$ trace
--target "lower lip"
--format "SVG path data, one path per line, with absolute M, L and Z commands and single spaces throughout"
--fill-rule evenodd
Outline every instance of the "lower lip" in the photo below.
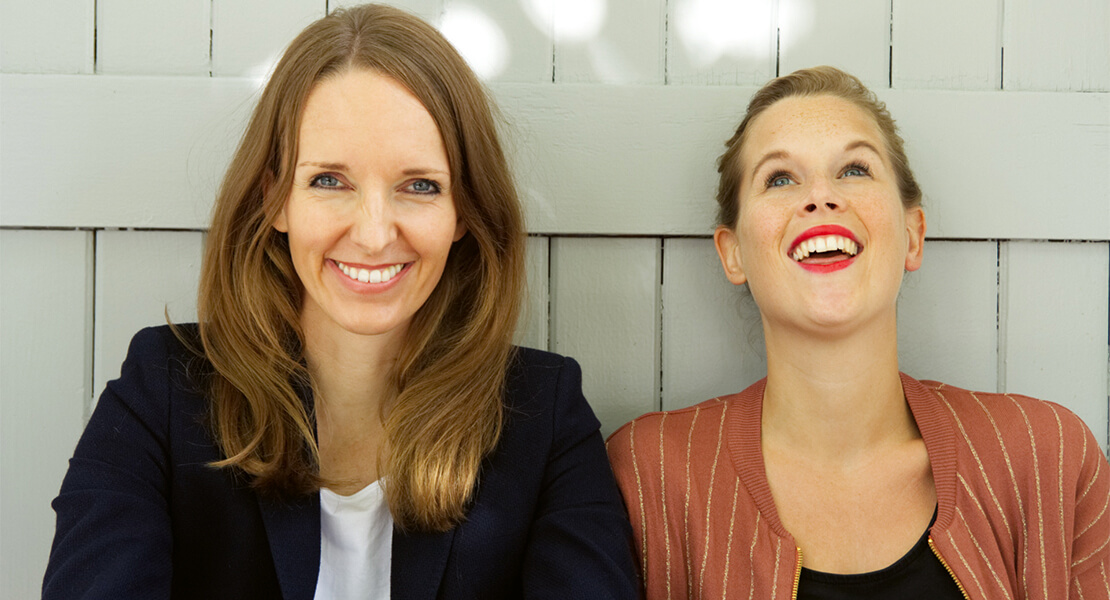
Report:
M 799 262 L 795 263 L 799 266 L 808 271 L 816 273 L 828 273 L 841 270 L 851 265 L 857 257 L 852 257 L 847 259 L 827 264 L 811 264 Z
M 406 276 L 411 267 L 411 263 L 407 263 L 398 274 L 388 281 L 376 283 L 365 282 L 365 283 L 349 277 L 341 270 L 336 262 L 332 260 L 327 260 L 330 269 L 338 276 L 344 286 L 349 289 L 358 293 L 380 293 L 388 290 L 395 286 L 402 278 Z

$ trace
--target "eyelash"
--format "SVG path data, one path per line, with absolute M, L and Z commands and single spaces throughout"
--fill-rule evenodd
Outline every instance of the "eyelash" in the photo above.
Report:
M 437 195 L 442 193 L 442 187 L 435 181 L 428 179 L 417 179 L 406 185 L 403 189 L 408 193 L 431 196 Z M 330 173 L 323 173 L 313 177 L 309 183 L 310 187 L 329 190 L 343 188 L 343 183 L 338 176 Z M 413 189 L 413 186 L 422 183 L 427 184 L 430 188 L 426 190 L 419 190 Z M 336 185 L 323 185 L 321 181 L 327 179 L 334 181 Z
M 854 169 L 861 171 L 863 175 L 870 176 L 871 174 L 870 168 L 865 164 L 861 162 L 853 162 L 845 167 L 845 168 L 842 172 L 842 176 L 849 171 Z
M 765 180 L 764 185 L 765 189 L 769 189 L 773 187 L 783 187 L 773 185 L 776 180 L 784 177 L 792 179 L 791 175 L 785 171 L 779 170 L 771 173 Z
M 314 176 L 310 181 L 309 186 L 311 187 L 325 189 L 339 189 L 343 184 L 341 180 L 336 175 L 329 173 L 325 173 Z M 336 185 L 321 185 L 321 180 L 327 178 L 335 181 Z
M 779 170 L 773 172 L 765 179 L 764 186 L 767 190 L 773 187 L 783 187 L 774 185 L 775 181 L 781 178 L 787 178 L 792 179 L 792 176 L 786 171 Z M 857 170 L 861 172 L 863 176 L 871 176 L 870 168 L 865 164 L 861 162 L 853 162 L 846 166 L 841 173 L 843 177 L 848 171 Z
M 435 181 L 428 179 L 418 179 L 405 186 L 404 190 L 414 194 L 432 196 L 440 194 L 442 190 L 441 186 Z M 414 185 L 419 183 L 425 183 L 429 185 L 431 189 L 424 191 L 417 191 L 412 189 Z

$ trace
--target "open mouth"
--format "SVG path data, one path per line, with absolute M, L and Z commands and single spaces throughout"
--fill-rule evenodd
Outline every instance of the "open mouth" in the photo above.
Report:
M 350 279 L 364 283 L 381 283 L 388 282 L 399 274 L 408 263 L 401 263 L 378 269 L 367 269 L 354 267 L 338 261 L 334 261 L 340 270 Z
M 857 242 L 842 235 L 822 235 L 808 238 L 796 243 L 789 253 L 792 259 L 800 263 L 822 265 L 849 259 L 858 255 L 863 250 Z

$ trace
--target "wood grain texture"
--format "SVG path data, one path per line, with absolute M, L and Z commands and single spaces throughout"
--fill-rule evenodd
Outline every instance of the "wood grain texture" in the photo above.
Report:
M 1108 315 L 1110 305 L 1110 243 L 1005 242 L 1002 265 L 1004 293 L 1000 316 L 1003 346 L 1002 367 L 1004 391 L 1028 395 L 1062 404 L 1083 418 L 1107 451 L 1108 411 Z
M 890 26 L 891 10 L 890 0 L 780 0 L 778 17 L 779 39 L 779 75 L 786 75 L 798 69 L 820 65 L 832 65 L 852 73 L 874 90 L 889 87 Z
M 892 29 L 892 87 L 901 88 L 958 89 L 999 89 L 1001 85 L 1002 67 L 1001 12 L 1003 2 L 966 2 L 959 0 L 935 0 L 928 2 L 909 0 L 893 0 Z
M 1050 2 L 1042 0 L 1006 0 L 1003 32 L 1004 60 L 1004 87 L 1008 90 L 1047 90 L 1110 91 L 1110 4 L 1104 0 L 1061 0 Z
M 34 2 L 0 2 L 0 71 L 8 73 L 51 73 L 90 74 L 94 70 L 95 0 L 38 0 Z
M 271 73 L 285 47 L 292 41 L 301 30 L 315 20 L 324 16 L 326 0 L 236 0 L 229 2 L 212 2 L 212 75 L 217 76 L 239 76 L 263 79 Z
M 771 1 L 741 2 L 730 0 L 669 0 L 667 28 L 667 83 L 690 84 L 740 85 L 760 85 L 774 76 L 777 57 L 777 43 L 775 3 Z
M 132 337 L 140 328 L 166 324 L 166 312 L 174 323 L 195 322 L 197 293 L 203 249 L 201 232 L 131 231 L 97 231 L 96 236 L 96 262 L 93 394 L 97 398 L 109 380 L 117 378 Z
M 0 490 L 0 577 L 6 598 L 38 598 L 54 529 L 54 515 L 49 505 L 57 493 L 84 422 L 91 378 L 92 234 L 80 231 L 0 231 L 0 332 L 0 481 L 4 482 Z
M 583 392 L 601 421 L 603 436 L 636 416 L 659 408 L 659 240 L 620 238 L 554 238 L 551 247 L 551 333 L 553 351 L 576 358 L 583 368 Z
M 515 341 L 518 345 L 546 350 L 549 346 L 549 297 L 550 293 L 549 252 L 550 237 L 530 236 L 527 241 L 527 289 Z
M 968 242 L 930 241 L 926 243 L 923 266 L 918 271 L 906 274 L 903 280 L 898 307 L 899 368 L 913 377 L 940 381 L 966 389 L 995 392 L 998 388 L 997 374 L 998 346 L 997 323 L 998 275 L 996 242 Z
M 555 82 L 595 82 L 619 84 L 664 84 L 664 73 L 666 0 L 564 0 L 555 4 L 554 51 Z
M 759 311 L 746 287 L 735 286 L 726 280 L 711 238 L 670 238 L 663 241 L 662 329 L 662 409 L 668 410 L 689 406 L 720 395 L 738 392 L 766 375 L 766 362 Z
M 151 2 L 147 0 L 96 0 L 96 72 L 106 74 L 189 75 L 208 75 L 210 71 L 211 23 L 211 0 L 180 0 L 173 2 Z

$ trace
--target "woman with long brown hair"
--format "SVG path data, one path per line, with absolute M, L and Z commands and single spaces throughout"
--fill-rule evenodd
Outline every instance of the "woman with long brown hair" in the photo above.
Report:
M 572 359 L 511 346 L 522 291 L 524 231 L 518 201 L 485 91 L 459 55 L 432 27 L 398 9 L 369 5 L 335 12 L 311 25 L 291 43 L 264 90 L 220 190 L 206 247 L 196 324 L 147 329 L 135 336 L 120 378 L 108 384 L 80 441 L 54 507 L 59 521 L 42 594 L 50 598 L 572 598 L 621 598 L 635 595 L 628 524 L 605 457 L 598 423 L 581 394 L 579 369 Z
M 774 79 L 756 93 L 719 162 L 718 221 L 714 239 L 725 275 L 732 284 L 747 286 L 759 309 L 766 346 L 767 377 L 743 391 L 682 409 L 642 416 L 620 429 L 608 441 L 608 452 L 631 515 L 647 598 L 983 600 L 1110 598 L 1110 468 L 1093 435 L 1076 415 L 1059 405 L 1013 394 L 977 393 L 899 373 L 896 308 L 903 274 L 922 265 L 926 227 L 921 195 L 892 118 L 884 105 L 856 78 L 833 67 L 816 67 Z

